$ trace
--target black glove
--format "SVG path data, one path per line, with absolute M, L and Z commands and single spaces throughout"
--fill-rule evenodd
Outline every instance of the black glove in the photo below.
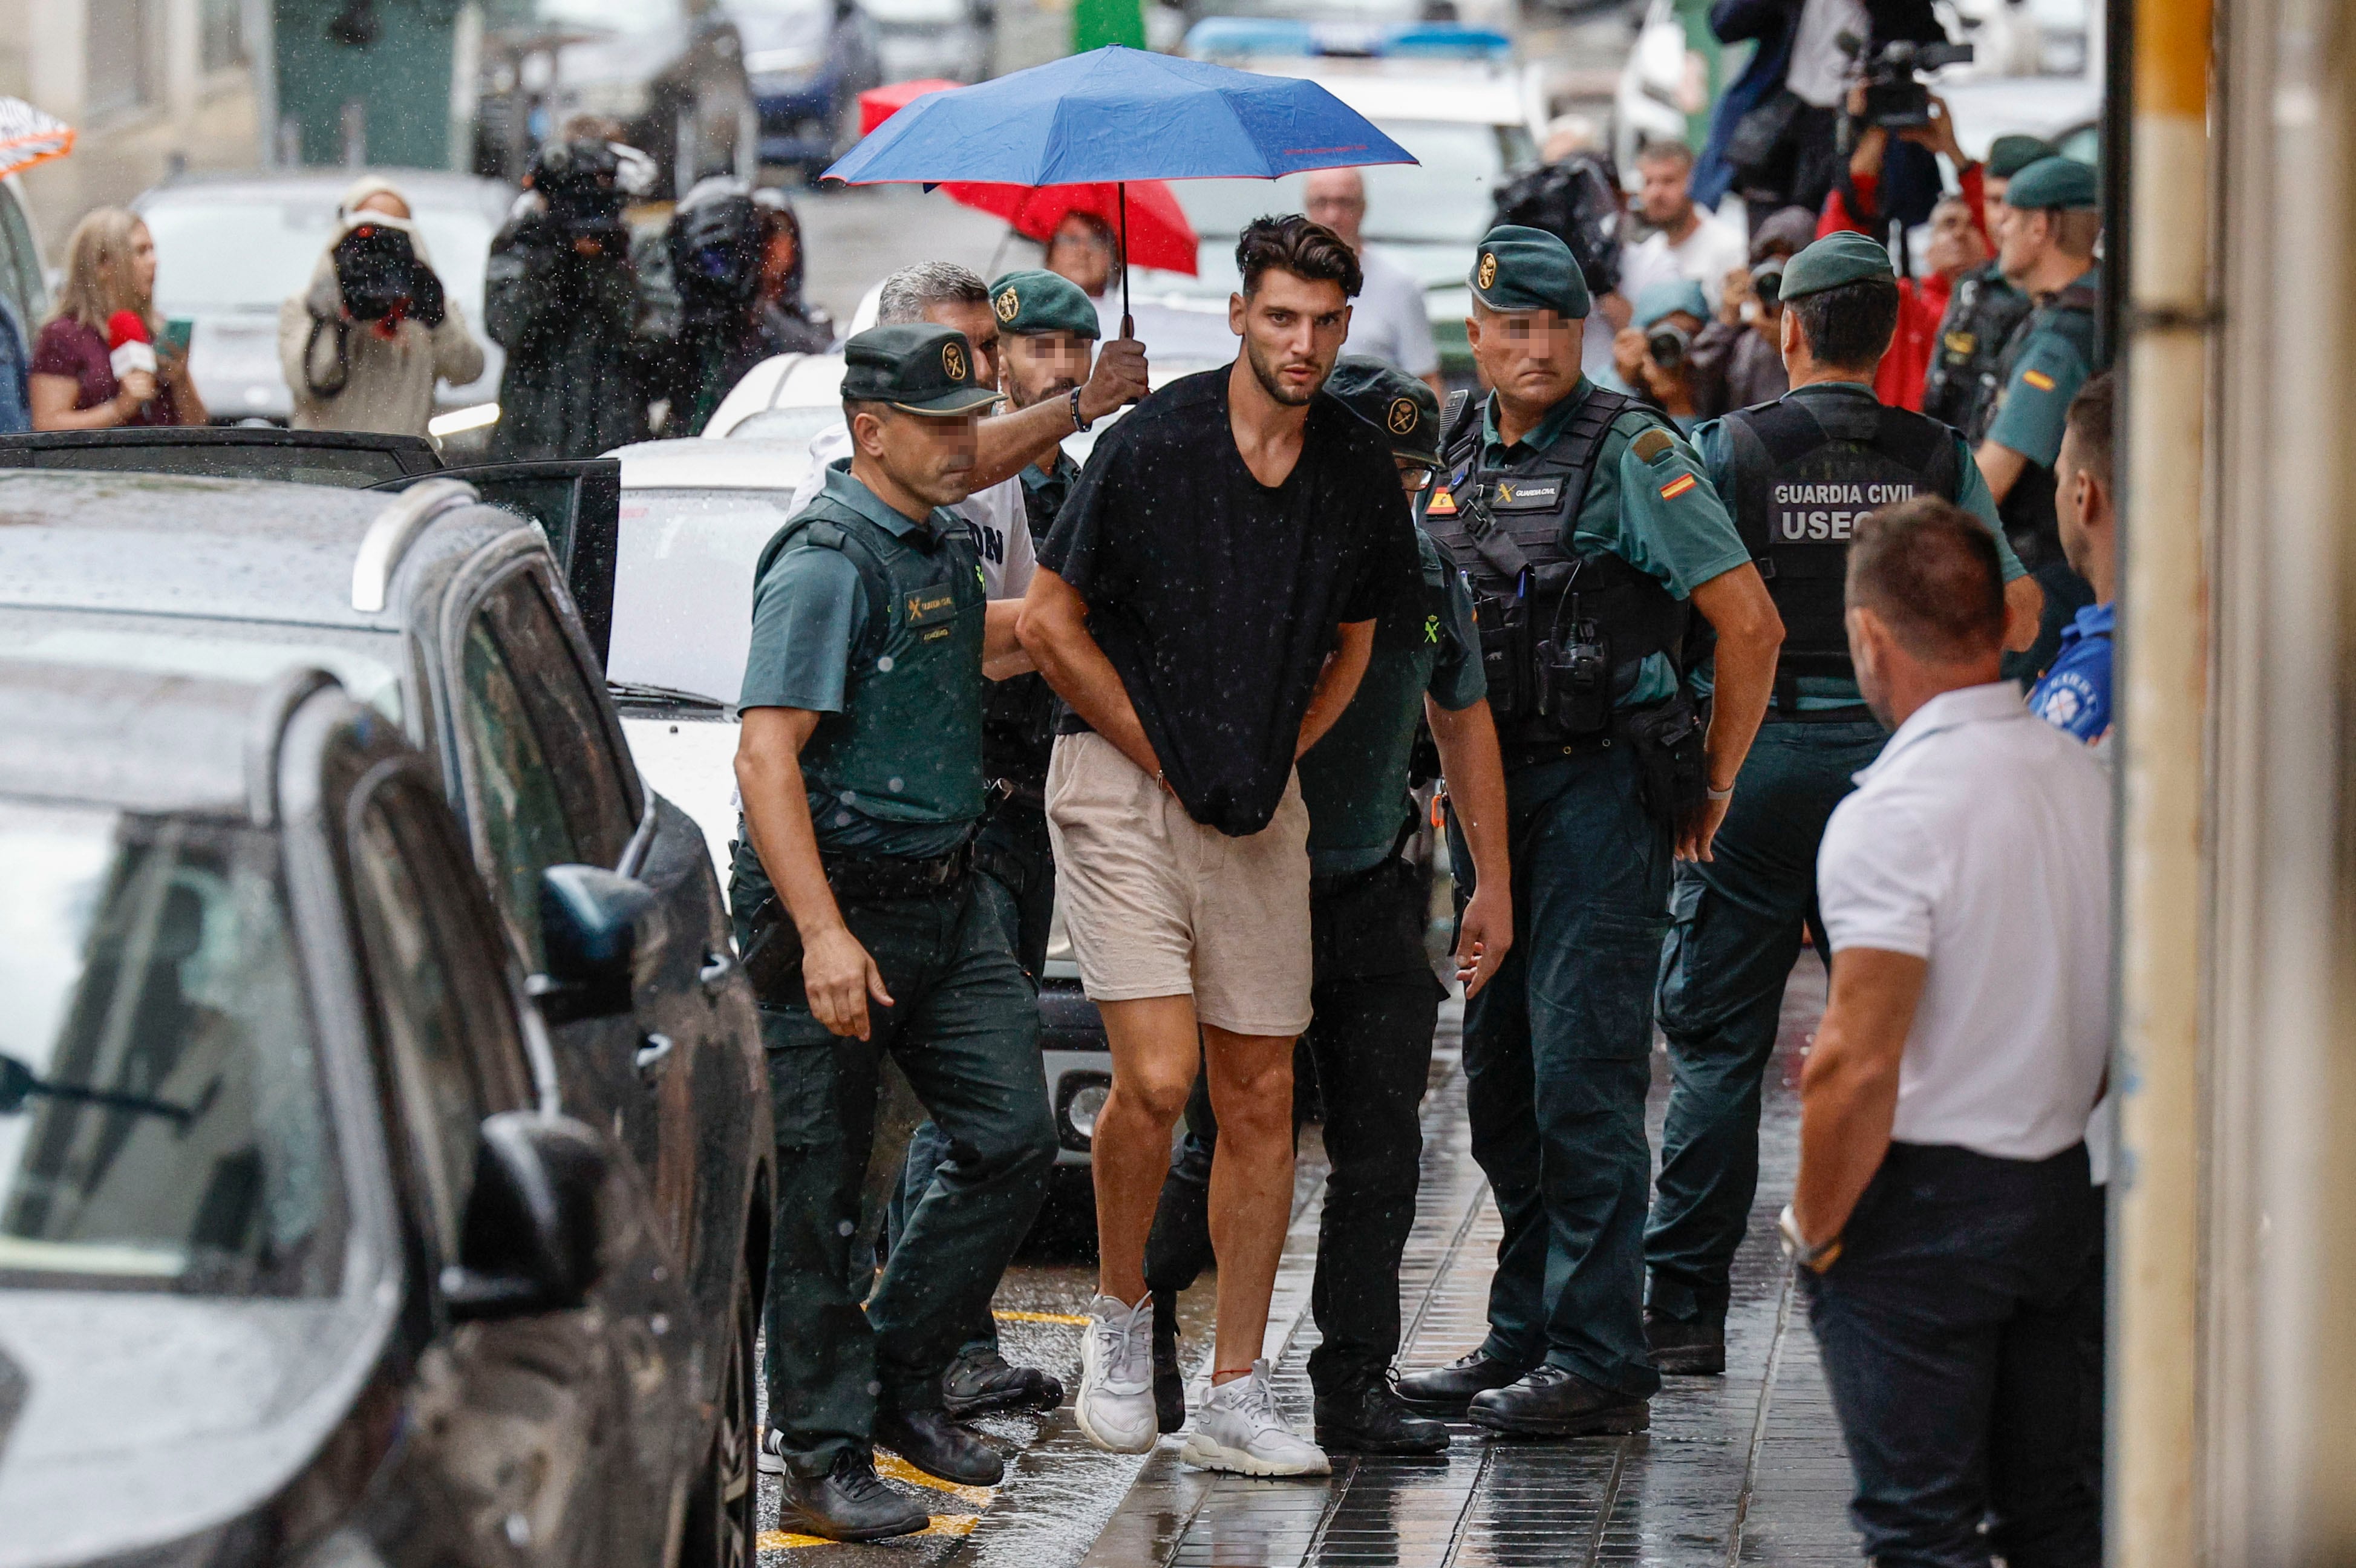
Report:
M 420 262 L 412 269 L 410 315 L 429 329 L 437 328 L 445 319 L 446 305 L 443 285 L 433 270 Z

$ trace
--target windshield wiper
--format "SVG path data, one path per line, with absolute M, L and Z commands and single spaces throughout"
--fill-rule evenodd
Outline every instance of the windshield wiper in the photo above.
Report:
M 657 703 L 703 712 L 726 714 L 731 704 L 706 695 L 672 687 L 651 683 L 608 681 L 608 693 L 618 702 Z
M 198 1114 L 195 1109 L 145 1095 L 98 1090 L 42 1080 L 23 1060 L 0 1053 L 0 1114 L 20 1113 L 27 1098 L 37 1095 L 163 1117 L 185 1127 Z

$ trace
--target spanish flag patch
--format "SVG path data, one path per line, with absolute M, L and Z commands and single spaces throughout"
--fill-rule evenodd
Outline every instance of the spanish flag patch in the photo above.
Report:
M 1660 489 L 1659 495 L 1663 500 L 1673 500 L 1694 488 L 1697 482 L 1697 477 L 1689 473 L 1679 476 Z
M 2052 392 L 2057 384 L 2051 376 L 2034 369 L 2023 370 L 2022 379 L 2026 383 L 2041 392 Z
M 1427 515 L 1453 515 L 1457 510 L 1452 495 L 1452 489 L 1441 489 L 1431 493 L 1426 507 Z

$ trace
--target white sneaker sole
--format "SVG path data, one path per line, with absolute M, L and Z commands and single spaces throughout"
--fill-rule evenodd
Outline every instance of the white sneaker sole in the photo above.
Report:
M 1136 1455 L 1151 1452 L 1157 1444 L 1160 1435 L 1149 1393 L 1141 1400 L 1145 1408 L 1144 1429 L 1141 1439 L 1119 1440 L 1100 1431 L 1088 1418 L 1089 1391 L 1084 1387 L 1074 1406 L 1075 1420 L 1082 1433 L 1095 1446 L 1106 1451 L 1119 1454 Z
M 1313 1460 L 1282 1461 L 1260 1457 L 1246 1450 L 1231 1448 L 1200 1433 L 1190 1433 L 1180 1454 L 1182 1462 L 1201 1469 L 1258 1477 L 1323 1477 L 1333 1473 L 1329 1458 L 1319 1451 Z

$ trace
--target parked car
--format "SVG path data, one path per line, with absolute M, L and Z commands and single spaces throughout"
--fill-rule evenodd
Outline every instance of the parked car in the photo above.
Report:
M 481 42 L 472 172 L 514 187 L 537 147 L 575 113 L 594 113 L 621 123 L 625 141 L 653 156 L 660 172 L 656 196 L 674 199 L 705 175 L 733 173 L 749 177 L 756 166 L 759 128 L 746 72 L 744 42 L 731 9 L 699 0 L 526 0 L 524 20 L 487 27 Z
M 798 165 L 813 175 L 856 140 L 861 133 L 857 95 L 884 82 L 877 22 L 851 0 L 725 0 L 744 43 L 744 61 L 759 122 L 759 157 L 766 164 Z
M 571 1118 L 541 1016 L 626 1015 L 663 953 L 657 894 L 587 865 L 547 869 L 541 1006 L 532 1002 L 427 757 L 324 672 L 289 660 L 258 680 L 57 661 L 1 638 L 0 961 L 12 1005 L 0 1024 L 0 1564 L 612 1565 L 754 1563 L 749 1455 L 758 1272 L 731 1267 L 716 1324 L 664 1240 L 661 1208 L 595 1118 Z M 48 563 L 67 553 L 52 508 L 103 481 L 18 477 L 4 486 Z
M 765 1069 L 750 990 L 737 967 L 722 894 L 697 824 L 641 779 L 599 673 L 599 660 L 543 529 L 445 478 L 415 482 L 401 495 L 166 473 L 0 472 L 0 512 L 8 516 L 7 570 L 0 575 L 0 647 L 14 654 L 192 676 L 267 677 L 294 665 L 327 668 L 422 751 L 458 819 L 514 948 L 530 972 L 559 980 L 564 958 L 541 932 L 546 873 L 582 863 L 646 884 L 655 899 L 632 1006 L 609 1015 L 580 1012 L 552 992 L 550 1026 L 562 1104 L 615 1134 L 653 1197 L 658 1233 L 694 1306 L 681 1328 L 704 1411 L 719 1411 L 730 1320 L 744 1283 L 766 1266 L 771 1147 Z M 723 1468 L 750 1474 L 749 1435 L 727 1434 L 740 1449 Z
M 18 176 L 0 177 L 0 296 L 4 296 L 24 336 L 24 349 L 28 363 L 32 338 L 48 314 L 49 296 L 40 247 Z
M 278 319 L 282 302 L 305 291 L 334 230 L 337 202 L 359 171 L 313 169 L 224 177 L 182 176 L 149 189 L 132 203 L 151 230 L 158 252 L 155 305 L 164 315 L 194 322 L 188 365 L 213 417 L 227 423 L 257 418 L 283 424 L 292 414 L 292 399 L 278 353 Z M 483 374 L 465 386 L 436 385 L 435 403 L 446 426 L 462 426 L 486 444 L 495 417 L 504 353 L 484 329 L 485 275 L 490 243 L 516 194 L 512 188 L 446 171 L 389 169 L 375 171 L 400 188 L 408 200 L 448 300 L 486 350 Z

